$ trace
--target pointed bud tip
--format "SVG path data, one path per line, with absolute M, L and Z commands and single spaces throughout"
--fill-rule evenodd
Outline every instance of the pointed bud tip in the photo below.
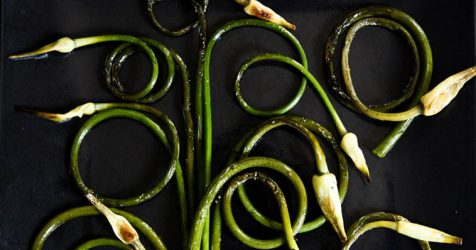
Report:
M 369 173 L 368 174 L 368 171 L 366 175 L 363 176 L 365 176 L 368 183 L 371 184 L 372 182 L 372 180 Z
M 14 107 L 16 111 L 25 113 L 39 117 L 45 119 L 58 123 L 61 123 L 66 121 L 70 119 L 64 119 L 60 114 L 50 113 L 39 111 L 32 109 L 24 107 L 18 106 L 16 106 Z
M 296 25 L 293 24 L 286 21 L 286 23 L 282 24 L 281 25 L 291 30 L 295 31 L 296 29 Z
M 341 141 L 341 147 L 344 151 L 351 159 L 354 163 L 355 167 L 359 170 L 369 183 L 370 181 L 371 183 L 370 173 L 369 169 L 367 165 L 365 157 L 362 151 L 359 146 L 357 136 L 353 133 L 349 132 L 344 135 Z

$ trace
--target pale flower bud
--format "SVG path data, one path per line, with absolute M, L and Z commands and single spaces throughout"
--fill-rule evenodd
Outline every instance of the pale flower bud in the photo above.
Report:
M 130 223 L 122 216 L 116 214 L 103 204 L 92 194 L 88 193 L 86 197 L 107 219 L 113 229 L 114 232 L 118 239 L 125 244 L 130 244 L 138 239 L 139 237 L 137 233 Z
M 356 231 L 350 232 L 349 241 L 345 242 L 345 243 L 342 249 L 345 250 L 349 250 L 352 245 L 361 235 L 367 231 L 377 228 L 385 228 L 393 230 L 401 234 L 417 240 L 432 242 L 462 245 L 462 238 L 450 235 L 444 232 L 425 226 L 407 221 L 406 219 L 392 221 L 394 220 L 382 220 L 372 221 L 363 225 L 359 226 Z M 375 217 L 377 213 L 374 214 L 369 216 Z
M 357 168 L 366 178 L 370 183 L 371 181 L 369 170 L 363 153 L 358 144 L 358 140 L 356 135 L 352 133 L 349 132 L 344 135 L 341 141 L 341 147 L 352 160 Z
M 331 173 L 327 173 L 319 176 L 317 175 L 313 175 L 312 182 L 313 186 L 318 203 L 324 215 L 337 233 L 341 241 L 343 242 L 347 240 L 347 236 L 345 231 L 343 217 L 342 215 L 341 202 L 338 191 L 337 182 L 336 177 Z
M 438 113 L 450 103 L 456 96 L 465 83 L 475 76 L 476 76 L 476 65 L 463 71 L 451 76 L 447 78 L 430 91 L 421 97 L 420 101 L 423 107 L 423 114 L 426 116 L 430 116 Z
M 414 223 L 406 221 L 397 221 L 396 231 L 399 233 L 415 239 L 427 241 L 432 242 L 442 243 L 455 244 L 462 245 L 462 238 L 450 235 L 446 233 L 429 227 Z
M 39 49 L 33 51 L 20 54 L 16 55 L 12 55 L 8 57 L 11 59 L 15 59 L 28 58 L 44 54 L 55 51 L 62 53 L 68 53 L 72 51 L 76 48 L 76 45 L 74 40 L 68 37 L 64 37 L 54 42 L 44 46 Z
M 236 2 L 245 7 L 244 10 L 246 14 L 253 16 L 272 22 L 285 27 L 292 30 L 295 30 L 296 26 L 286 21 L 285 19 L 268 7 L 256 0 L 235 0 Z
M 18 107 L 19 110 L 25 112 L 38 116 L 42 118 L 57 122 L 64 122 L 69 120 L 75 117 L 79 117 L 80 118 L 84 115 L 91 115 L 95 113 L 96 111 L 96 104 L 92 103 L 93 102 L 89 102 L 75 108 L 68 112 L 63 114 L 45 112 L 32 110 L 24 108 Z
M 137 232 L 126 218 L 115 213 L 98 200 L 93 194 L 89 193 L 85 196 L 91 203 L 97 209 L 106 217 L 114 232 L 116 236 L 119 240 L 125 244 L 130 245 L 135 249 L 145 249 L 139 240 L 139 236 Z

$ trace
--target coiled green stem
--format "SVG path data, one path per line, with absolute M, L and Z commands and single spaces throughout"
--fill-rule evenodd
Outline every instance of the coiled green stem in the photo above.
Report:
M 230 229 L 232 228 L 231 232 L 242 242 L 247 245 L 259 249 L 266 249 L 272 246 L 273 242 L 279 242 L 279 240 L 263 240 L 254 238 L 245 233 L 238 225 L 233 215 L 231 205 L 231 200 L 235 190 L 249 180 L 256 180 L 260 181 L 273 192 L 277 201 L 282 221 L 282 230 L 284 230 L 285 238 L 289 248 L 294 250 L 298 249 L 296 241 L 294 238 L 294 234 L 288 209 L 285 197 L 283 193 L 276 182 L 269 177 L 259 172 L 252 172 L 250 173 L 246 173 L 237 177 L 231 181 L 229 186 L 223 198 L 223 209 L 225 217 L 225 221 Z
M 295 188 L 298 196 L 299 202 L 297 215 L 292 228 L 294 233 L 298 232 L 304 222 L 307 210 L 307 197 L 304 185 L 299 177 L 294 170 L 283 163 L 275 159 L 263 157 L 250 157 L 239 161 L 230 165 L 214 178 L 206 192 L 198 207 L 192 227 L 189 249 L 201 249 L 201 240 L 207 216 L 213 203 L 221 189 L 230 179 L 244 171 L 251 168 L 266 168 L 274 170 L 280 173 L 288 179 L 289 179 Z M 280 238 L 273 240 L 267 248 L 274 248 L 284 243 L 283 239 Z
M 79 163 L 78 158 L 81 145 L 82 142 L 91 129 L 99 123 L 112 118 L 119 118 L 117 117 L 132 119 L 141 123 L 150 129 L 171 152 L 171 161 L 167 170 L 165 177 L 150 190 L 139 195 L 125 199 L 116 199 L 104 198 L 97 195 L 99 200 L 106 205 L 115 207 L 132 206 L 142 203 L 152 198 L 162 190 L 174 175 L 177 164 L 178 166 L 179 146 L 177 141 L 178 137 L 174 130 L 168 132 L 173 134 L 172 136 L 173 146 L 171 147 L 164 132 L 158 124 L 142 113 L 132 110 L 115 108 L 99 113 L 90 118 L 79 130 L 73 142 L 71 153 L 71 170 L 75 181 L 77 185 L 85 194 L 90 192 L 90 188 L 82 180 L 79 170 Z
M 430 45 L 424 32 L 414 19 L 405 13 L 397 9 L 389 7 L 374 6 L 358 10 L 348 15 L 341 25 L 340 24 L 330 36 L 327 42 L 325 52 L 325 62 L 327 65 L 328 81 L 334 94 L 341 103 L 354 110 L 357 110 L 370 117 L 381 119 L 386 119 L 407 120 L 398 123 L 392 131 L 373 151 L 378 157 L 384 157 L 388 151 L 392 148 L 408 127 L 413 119 L 418 113 L 418 109 L 417 105 L 422 95 L 427 92 L 430 84 L 433 66 L 432 54 Z M 380 26 L 391 30 L 395 30 L 404 35 L 412 50 L 415 59 L 414 74 L 409 85 L 405 90 L 403 95 L 397 99 L 383 105 L 371 106 L 363 104 L 359 99 L 353 87 L 350 75 L 350 71 L 348 61 L 348 55 L 351 43 L 357 31 L 361 28 L 369 25 L 376 26 Z M 340 41 L 348 29 L 346 40 L 342 54 L 342 70 L 345 86 L 337 79 L 336 68 L 334 64 L 338 42 Z M 411 109 L 407 112 L 394 114 L 387 114 L 383 113 L 397 106 L 411 97 L 410 105 Z
M 175 37 L 181 36 L 186 34 L 193 30 L 198 26 L 200 21 L 198 20 L 193 23 L 186 26 L 185 27 L 174 30 L 168 28 L 161 24 L 157 18 L 154 12 L 154 8 L 156 4 L 157 4 L 162 1 L 160 0 L 147 0 L 147 12 L 152 21 L 154 25 L 158 30 L 164 34 Z M 208 0 L 204 0 L 200 2 L 203 7 L 203 10 L 206 11 L 208 4 Z M 193 5 L 195 1 L 192 0 Z
M 96 247 L 105 246 L 109 246 L 125 250 L 132 250 L 130 247 L 124 244 L 118 240 L 109 238 L 99 238 L 95 239 L 89 240 L 76 247 L 75 250 L 88 250 Z

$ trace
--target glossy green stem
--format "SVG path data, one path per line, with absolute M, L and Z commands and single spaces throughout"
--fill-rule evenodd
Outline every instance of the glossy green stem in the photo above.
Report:
M 131 36 L 127 35 L 113 34 L 115 35 L 105 35 L 89 37 L 80 38 L 74 39 L 77 48 L 85 46 L 99 43 L 110 42 L 124 42 L 131 43 L 140 47 L 147 55 L 149 57 L 152 68 L 151 76 L 145 88 L 138 92 L 134 94 L 124 94 L 117 96 L 124 100 L 136 100 L 140 99 L 144 97 L 151 92 L 155 85 L 157 81 L 159 73 L 159 68 L 157 60 L 153 50 L 149 46 L 146 42 L 136 37 Z
M 147 12 L 153 23 L 156 28 L 162 33 L 173 37 L 177 37 L 182 36 L 188 33 L 193 30 L 198 26 L 199 22 L 198 20 L 182 28 L 179 28 L 174 30 L 166 27 L 160 23 L 155 14 L 154 9 L 155 5 L 159 3 L 161 1 L 157 0 L 147 0 Z M 204 11 L 206 11 L 208 4 L 208 0 L 203 0 L 201 4 L 204 8 Z
M 418 80 L 420 65 L 417 46 L 413 38 L 403 26 L 396 22 L 388 19 L 380 18 L 366 18 L 358 21 L 352 25 L 347 33 L 344 46 L 342 51 L 341 62 L 342 73 L 346 90 L 354 107 L 359 111 L 371 118 L 386 121 L 403 121 L 417 116 L 421 114 L 421 110 L 419 105 L 402 112 L 394 113 L 386 112 L 393 109 L 410 98 L 413 93 Z M 358 31 L 362 28 L 367 26 L 377 26 L 386 28 L 393 31 L 396 31 L 403 35 L 410 46 L 414 57 L 414 75 L 411 79 L 410 83 L 404 88 L 403 95 L 387 103 L 377 106 L 379 108 L 371 107 L 361 102 L 353 86 L 349 62 L 349 54 L 351 45 Z
M 213 223 L 211 229 L 212 229 L 211 236 L 211 250 L 220 250 L 221 240 L 222 221 L 220 212 L 221 204 L 221 199 L 217 199 L 215 205 L 213 209 L 212 221 Z
M 70 209 L 61 213 L 57 215 L 45 224 L 35 239 L 32 245 L 32 250 L 39 250 L 43 249 L 45 243 L 48 238 L 58 227 L 67 222 L 74 219 L 82 217 L 102 215 L 95 207 L 91 206 L 87 206 L 83 207 L 79 207 Z M 127 212 L 117 209 L 112 208 L 113 212 L 125 217 L 141 234 L 145 236 L 155 249 L 161 250 L 165 250 L 166 247 L 159 237 L 151 227 L 139 218 Z
M 236 189 L 248 181 L 253 180 L 262 182 L 274 195 L 278 205 L 282 222 L 282 230 L 284 230 L 285 238 L 289 248 L 294 250 L 298 249 L 296 241 L 294 238 L 294 234 L 288 209 L 286 200 L 284 195 L 277 183 L 267 176 L 259 172 L 252 172 L 240 175 L 231 181 L 227 190 L 223 198 L 223 209 L 227 224 L 233 234 L 237 238 L 243 243 L 251 247 L 259 249 L 266 249 L 275 248 L 274 242 L 278 242 L 282 245 L 280 238 L 276 239 L 268 240 L 257 239 L 250 236 L 241 229 L 234 218 L 231 206 L 232 197 Z
M 298 209 L 296 218 L 293 224 L 293 232 L 295 233 L 299 231 L 304 222 L 307 210 L 307 197 L 304 185 L 299 177 L 294 170 L 283 163 L 275 159 L 263 157 L 251 157 L 244 159 L 230 165 L 214 178 L 198 207 L 192 227 L 191 239 L 190 242 L 189 249 L 194 250 L 200 249 L 201 245 L 201 240 L 206 219 L 211 206 L 217 195 L 226 183 L 232 178 L 243 171 L 252 168 L 266 168 L 274 170 L 282 174 L 291 181 L 291 182 L 296 189 L 299 201 Z M 279 238 L 277 242 L 273 242 L 274 245 L 278 246 L 284 243 L 284 240 Z
M 156 81 L 149 90 L 147 85 L 142 91 L 148 92 L 144 96 L 138 97 L 127 93 L 120 80 L 120 74 L 122 66 L 129 56 L 135 53 L 140 47 L 135 47 L 128 43 L 124 43 L 118 46 L 107 58 L 105 64 L 105 75 L 106 85 L 115 97 L 124 100 L 145 103 L 149 103 L 156 102 L 167 94 L 170 89 L 175 77 L 174 56 L 175 52 L 173 52 L 168 48 L 155 40 L 145 37 L 140 37 L 139 39 L 145 42 L 150 47 L 161 53 L 165 59 L 166 65 L 166 70 L 167 74 L 161 87 L 152 94 L 152 91 L 156 84 Z
M 190 79 L 189 72 L 186 65 L 182 59 L 178 54 L 173 51 L 171 51 L 176 66 L 179 70 L 181 72 L 183 93 L 183 107 L 182 107 L 185 126 L 185 141 L 186 147 L 185 152 L 185 156 L 186 176 L 188 204 L 189 214 L 192 214 L 193 209 L 195 206 L 195 200 L 194 196 L 195 192 L 195 173 L 194 162 L 195 164 L 194 155 L 195 138 L 194 131 L 194 124 L 192 112 L 192 107 L 191 92 Z
M 71 170 L 78 187 L 86 194 L 86 193 L 90 192 L 90 188 L 86 186 L 81 177 L 79 170 L 79 153 L 81 144 L 86 136 L 91 130 L 95 126 L 99 123 L 112 118 L 126 118 L 136 120 L 150 129 L 160 140 L 166 147 L 171 149 L 164 131 L 154 121 L 142 113 L 134 110 L 114 108 L 98 113 L 85 122 L 78 132 L 73 142 L 71 153 Z M 176 166 L 178 162 L 179 148 L 178 145 L 173 147 L 171 163 L 170 163 L 165 177 L 150 190 L 142 194 L 130 198 L 122 199 L 111 199 L 98 196 L 99 200 L 106 205 L 116 207 L 137 205 L 152 198 L 161 191 L 172 177 L 175 171 Z
M 276 54 L 266 53 L 267 54 L 258 55 L 251 58 L 243 64 L 240 70 L 238 75 L 241 75 L 248 68 L 255 63 L 266 61 L 278 61 L 290 66 L 298 71 L 310 82 L 321 98 L 321 99 L 328 111 L 333 121 L 340 136 L 344 136 L 347 132 L 347 131 L 332 103 L 322 87 L 315 77 L 308 71 L 307 66 L 298 62 L 293 59 L 286 56 L 280 54 Z M 238 77 L 236 82 L 235 80 L 235 91 L 239 91 L 239 79 Z
M 199 38 L 199 47 L 197 63 L 197 67 L 195 89 L 195 112 L 196 126 L 195 131 L 196 139 L 195 143 L 196 151 L 196 165 L 198 180 L 198 186 L 197 190 L 199 199 L 201 199 L 203 194 L 210 182 L 211 178 L 211 173 L 210 168 L 205 167 L 204 160 L 204 149 L 205 147 L 203 139 L 203 111 L 203 77 L 205 69 L 205 55 L 207 40 L 207 31 L 206 8 L 209 0 L 205 0 L 201 3 L 195 0 L 191 0 L 198 18 Z M 202 244 L 203 249 L 209 249 L 210 218 L 210 214 L 208 211 L 203 231 Z
M 87 250 L 98 247 L 105 246 L 109 246 L 125 250 L 132 250 L 132 248 L 127 245 L 116 239 L 108 238 L 99 238 L 95 239 L 89 240 L 76 247 L 75 250 Z

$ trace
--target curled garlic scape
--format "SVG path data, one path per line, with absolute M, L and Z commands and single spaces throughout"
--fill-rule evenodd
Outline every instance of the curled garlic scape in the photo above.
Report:
M 264 5 L 263 4 L 256 0 L 234 0 L 240 5 L 244 6 L 244 11 L 249 15 L 257 17 L 261 19 L 269 21 L 277 24 L 287 28 L 291 30 L 295 30 L 296 26 L 295 25 L 290 23 L 270 8 Z
M 132 246 L 136 250 L 146 250 L 142 244 L 139 239 L 139 236 L 137 232 L 126 218 L 117 214 L 112 211 L 98 200 L 93 194 L 87 193 L 85 196 L 91 203 L 97 209 L 106 217 L 114 232 L 116 236 L 119 240 L 125 244 Z
M 462 245 L 462 238 L 448 234 L 439 230 L 429 227 L 411 222 L 400 215 L 382 212 L 376 212 L 362 217 L 352 225 L 347 233 L 349 237 L 347 241 L 344 244 L 342 250 L 348 250 L 357 239 L 366 232 L 378 228 L 385 228 L 390 229 L 398 233 L 420 241 L 420 244 L 423 249 L 430 249 L 429 242 L 453 244 Z

